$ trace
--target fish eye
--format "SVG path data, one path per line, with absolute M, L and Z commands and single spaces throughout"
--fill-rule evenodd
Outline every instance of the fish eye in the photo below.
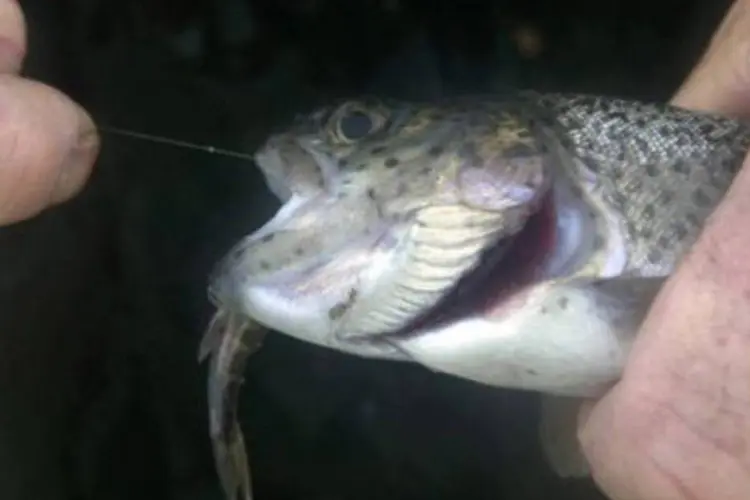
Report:
M 346 114 L 339 120 L 338 129 L 339 135 L 344 139 L 348 141 L 352 141 L 360 139 L 368 135 L 373 130 L 374 122 L 370 115 L 360 110 L 353 110 Z

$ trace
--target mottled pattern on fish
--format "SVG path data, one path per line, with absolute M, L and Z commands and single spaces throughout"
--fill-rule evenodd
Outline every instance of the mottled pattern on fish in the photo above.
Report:
M 750 128 L 739 121 L 670 107 L 610 98 L 526 92 L 507 97 L 481 96 L 419 103 L 367 98 L 338 102 L 302 116 L 287 129 L 270 137 L 255 157 L 272 191 L 285 203 L 273 219 L 236 245 L 211 276 L 211 293 L 225 315 L 250 318 L 267 327 L 306 341 L 358 355 L 413 361 L 431 369 L 496 386 L 522 388 L 570 396 L 591 395 L 620 375 L 634 335 L 656 292 L 700 234 L 701 227 L 727 190 L 750 145 Z M 234 421 L 236 380 L 243 368 L 246 353 L 237 328 L 222 329 L 211 371 L 211 413 L 220 471 L 230 496 L 244 455 L 241 434 Z M 233 463 L 225 461 L 227 448 L 235 451 Z
M 746 124 L 731 119 L 688 111 L 663 104 L 653 104 L 601 97 L 550 94 L 539 97 L 539 101 L 557 123 L 560 138 L 573 156 L 581 160 L 579 174 L 582 179 L 593 179 L 604 199 L 620 217 L 626 237 L 625 241 L 628 258 L 627 272 L 643 276 L 668 274 L 684 252 L 695 240 L 704 221 L 721 199 L 739 168 L 750 145 L 750 133 Z

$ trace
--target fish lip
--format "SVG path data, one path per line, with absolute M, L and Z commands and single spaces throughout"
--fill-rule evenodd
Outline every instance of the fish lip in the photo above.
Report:
M 294 195 L 308 195 L 324 189 L 330 189 L 338 176 L 338 169 L 335 162 L 321 151 L 319 145 L 322 141 L 314 135 L 308 135 L 300 137 L 282 133 L 270 137 L 253 153 L 253 160 L 256 166 L 264 176 L 267 188 L 284 203 Z
M 271 175 L 275 172 L 285 172 L 287 168 L 287 163 L 282 156 L 278 147 L 276 147 L 269 141 L 258 149 L 253 155 L 254 163 L 265 179 L 266 186 L 280 201 L 285 202 L 291 198 L 293 194 L 293 190 L 283 178 L 277 175 Z

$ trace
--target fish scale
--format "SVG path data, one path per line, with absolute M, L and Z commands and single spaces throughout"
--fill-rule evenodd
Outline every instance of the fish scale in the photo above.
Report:
M 566 96 L 559 93 L 540 97 L 540 102 L 549 111 L 571 142 L 567 145 L 579 161 L 577 166 L 595 175 L 599 184 L 594 195 L 612 206 L 621 215 L 619 221 L 626 235 L 628 259 L 627 273 L 640 276 L 663 275 L 674 267 L 687 248 L 693 244 L 699 235 L 699 227 L 721 199 L 744 160 L 744 154 L 750 146 L 750 135 L 747 124 L 726 118 L 684 110 L 664 105 L 592 96 Z

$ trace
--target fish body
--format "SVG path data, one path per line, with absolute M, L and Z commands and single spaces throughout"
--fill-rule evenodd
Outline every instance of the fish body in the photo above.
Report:
M 211 279 L 210 292 L 223 307 L 278 332 L 355 355 L 420 363 L 427 368 L 496 387 L 533 390 L 566 400 L 595 395 L 620 376 L 634 337 L 656 293 L 697 239 L 704 223 L 729 187 L 750 146 L 750 128 L 743 122 L 665 105 L 594 96 L 524 92 L 509 96 L 462 97 L 428 102 L 409 102 L 369 98 L 338 101 L 301 117 L 283 131 L 272 135 L 256 155 L 256 163 L 282 204 L 276 215 L 258 230 L 241 240 L 218 265 Z M 547 450 L 554 467 L 562 474 L 569 459 Z

